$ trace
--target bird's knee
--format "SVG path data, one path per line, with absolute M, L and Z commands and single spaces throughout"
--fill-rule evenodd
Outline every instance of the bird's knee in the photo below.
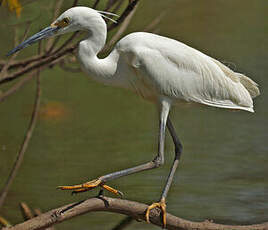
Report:
M 175 159 L 180 159 L 183 149 L 183 146 L 181 144 L 177 144 L 176 146 L 175 144 Z
M 164 163 L 164 159 L 161 157 L 158 156 L 152 160 L 152 162 L 154 166 L 154 168 L 157 168 L 163 165 Z

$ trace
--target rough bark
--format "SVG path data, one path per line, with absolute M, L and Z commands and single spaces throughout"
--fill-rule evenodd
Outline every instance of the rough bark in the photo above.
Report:
M 125 200 L 106 197 L 99 197 L 97 198 L 92 198 L 75 203 L 72 203 L 53 210 L 47 212 L 39 216 L 22 223 L 10 228 L 5 228 L 5 230 L 34 230 L 46 228 L 53 225 L 83 214 L 91 212 L 102 211 L 112 212 L 126 215 L 138 220 L 145 220 L 144 213 L 148 206 L 144 204 L 132 201 Z M 240 226 L 224 225 L 213 223 L 209 221 L 199 222 L 194 222 L 190 221 L 174 216 L 170 214 L 167 214 L 167 229 L 174 230 L 217 230 L 268 230 L 268 222 L 260 224 L 244 226 Z M 159 210 L 156 209 L 151 212 L 150 219 L 151 223 L 155 225 L 162 226 L 160 214 Z

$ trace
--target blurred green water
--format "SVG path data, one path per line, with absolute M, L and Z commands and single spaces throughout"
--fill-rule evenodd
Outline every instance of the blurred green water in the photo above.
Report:
M 160 24 L 160 34 L 182 41 L 226 63 L 234 69 L 248 75 L 260 84 L 262 95 L 256 99 L 255 114 L 243 112 L 231 112 L 226 110 L 188 105 L 176 108 L 172 113 L 174 123 L 184 145 L 183 159 L 168 197 L 168 211 L 175 215 L 192 220 L 202 220 L 209 218 L 221 223 L 254 223 L 267 221 L 268 201 L 268 149 L 267 140 L 268 110 L 265 102 L 268 98 L 266 90 L 268 85 L 266 78 L 267 66 L 267 40 L 268 28 L 267 11 L 268 3 L 264 0 L 237 0 L 233 1 L 213 0 L 200 1 L 188 0 L 142 1 L 127 33 L 141 30 L 164 10 L 166 13 Z M 104 86 L 90 80 L 83 74 L 70 74 L 56 68 L 42 73 L 42 109 L 51 104 L 59 108 L 64 116 L 58 119 L 40 116 L 22 166 L 0 213 L 14 223 L 23 221 L 17 205 L 21 201 L 25 201 L 33 207 L 38 207 L 45 211 L 69 202 L 77 201 L 95 195 L 97 191 L 75 196 L 65 192 L 54 190 L 57 185 L 79 183 L 113 171 L 129 167 L 151 160 L 156 150 L 157 130 L 157 115 L 155 107 L 125 90 Z M 28 124 L 34 97 L 35 84 L 34 81 L 0 105 L 0 187 L 3 186 L 14 161 Z M 124 198 L 149 203 L 158 200 L 173 157 L 173 145 L 168 136 L 166 148 L 166 163 L 164 167 L 155 170 L 133 175 L 113 181 L 109 185 L 117 187 L 126 194 Z M 58 225 L 56 229 L 110 229 L 123 217 L 116 214 L 99 213 L 86 215 Z M 0 26 L 2 33 L 1 53 L 6 53 L 12 46 L 11 33 L 4 33 L 7 22 Z M 47 14 L 42 13 L 45 7 L 35 11 L 35 15 L 41 15 L 33 26 L 33 32 L 50 22 Z M 127 229 L 156 229 L 158 228 L 142 223 L 135 223 Z M 31 7 L 35 7 L 30 4 L 22 14 L 32 15 Z M 27 56 L 33 51 L 29 48 L 23 55 Z M 6 17 L 5 12 L 1 9 L 1 17 Z

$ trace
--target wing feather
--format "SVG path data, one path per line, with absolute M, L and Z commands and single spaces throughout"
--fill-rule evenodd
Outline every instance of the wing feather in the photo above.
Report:
M 121 42 L 121 49 L 126 52 L 130 52 L 135 59 L 131 64 L 144 79 L 145 82 L 153 88 L 160 94 L 167 96 L 176 100 L 183 100 L 196 102 L 212 106 L 236 109 L 242 109 L 253 112 L 253 103 L 251 95 L 253 93 L 248 91 L 249 87 L 245 87 L 238 73 L 235 73 L 226 66 L 214 59 L 186 45 L 175 40 L 148 33 L 135 33 L 130 36 L 128 35 L 126 40 Z M 256 90 L 253 86 L 253 90 L 257 96 Z

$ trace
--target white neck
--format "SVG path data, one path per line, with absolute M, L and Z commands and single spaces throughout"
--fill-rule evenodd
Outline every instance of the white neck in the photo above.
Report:
M 84 70 L 92 77 L 96 80 L 102 82 L 106 84 L 111 84 L 112 79 L 116 70 L 116 64 L 117 59 L 114 54 L 111 54 L 107 57 L 103 59 L 98 59 L 97 55 L 105 45 L 107 32 L 106 24 L 103 19 L 100 17 L 95 20 L 95 22 L 91 22 L 89 27 L 83 27 L 84 30 L 88 31 L 88 35 L 86 39 L 81 41 L 79 45 L 78 52 L 78 56 Z

